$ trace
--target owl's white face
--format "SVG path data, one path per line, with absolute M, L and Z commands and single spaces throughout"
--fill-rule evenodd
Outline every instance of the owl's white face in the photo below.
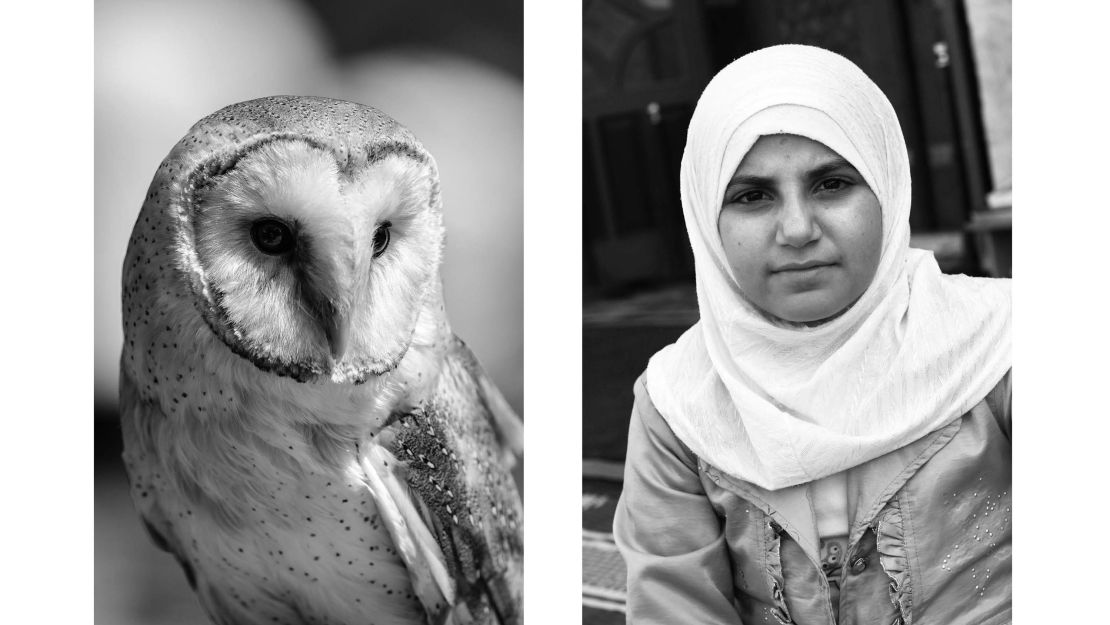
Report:
M 193 231 L 197 257 L 206 276 L 219 324 L 227 329 L 221 337 L 232 349 L 261 368 L 305 380 L 321 375 L 336 381 L 363 381 L 369 376 L 393 369 L 408 349 L 428 289 L 436 284 L 443 239 L 441 216 L 429 205 L 434 192 L 434 166 L 397 153 L 354 171 L 344 171 L 332 153 L 296 139 L 278 139 L 254 148 L 228 172 L 205 181 L 194 192 Z

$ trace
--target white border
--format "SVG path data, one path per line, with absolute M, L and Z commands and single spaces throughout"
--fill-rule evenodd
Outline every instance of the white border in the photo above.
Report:
M 0 515 L 0 536 L 5 537 L 5 596 L 15 600 L 5 609 L 4 622 L 91 622 L 93 602 L 93 517 L 92 234 L 92 135 L 93 117 L 92 2 L 88 2 L 18 3 L 5 7 L 3 19 L 8 28 L 0 43 L 4 82 L 3 97 L 4 149 L 0 153 L 3 188 L 2 267 L 3 357 L 0 372 L 7 398 L 2 408 L 5 449 L 0 455 L 4 515 Z
M 1110 331 L 1106 319 L 1110 304 L 1110 121 L 1106 65 L 1110 59 L 1109 10 L 1101 3 L 1014 3 L 1013 100 L 1015 386 L 1014 391 L 1014 598 L 1016 623 L 1094 622 L 1106 619 L 1099 587 L 1110 558 L 1110 544 L 1102 532 L 1107 516 L 1107 458 L 1110 454 L 1110 405 L 1105 394 L 1110 382 Z
M 526 2 L 524 74 L 525 196 L 524 233 L 525 269 L 525 465 L 525 616 L 532 623 L 576 623 L 581 621 L 581 423 L 582 415 L 581 352 L 581 246 L 582 27 L 581 2 Z
M 1098 614 L 1097 585 L 1110 552 L 1099 530 L 1105 509 L 1108 403 L 1102 392 L 1108 384 L 1107 275 L 1110 223 L 1106 150 L 1110 145 L 1105 65 L 1110 56 L 1107 11 L 1092 4 L 1019 4 L 1014 13 L 1015 330 L 1017 431 L 1015 443 L 1015 608 L 1019 623 L 1055 622 L 1074 616 Z M 5 73 L 4 244 L 5 387 L 17 391 L 5 406 L 4 497 L 6 504 L 0 531 L 8 540 L 7 595 L 19 598 L 5 615 L 10 622 L 38 621 L 48 609 L 51 621 L 88 622 L 92 612 L 92 209 L 92 2 L 14 4 L 5 11 L 5 23 L 19 25 L 0 44 Z M 527 403 L 526 600 L 532 622 L 580 621 L 581 283 L 581 3 L 528 2 L 525 13 L 525 399 Z

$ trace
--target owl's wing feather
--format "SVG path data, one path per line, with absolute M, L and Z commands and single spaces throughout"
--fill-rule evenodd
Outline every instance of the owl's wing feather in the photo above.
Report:
M 455 604 L 456 590 L 454 582 L 447 572 L 444 556 L 426 524 L 427 513 L 418 511 L 408 487 L 397 469 L 402 465 L 387 449 L 373 443 L 360 458 L 366 481 L 397 550 L 409 571 L 414 590 L 430 616 L 438 615 L 447 607 Z
M 409 550 L 406 563 L 431 622 L 501 624 L 521 622 L 522 544 L 520 498 L 504 457 L 511 454 L 514 437 L 519 440 L 520 427 L 512 411 L 462 342 L 456 339 L 447 351 L 435 392 L 411 412 L 392 415 L 391 424 L 372 439 L 364 455 L 367 473 L 374 472 L 383 485 L 370 490 L 388 495 L 397 505 L 379 505 L 384 521 L 398 532 L 398 550 Z M 454 597 L 441 589 L 451 586 L 439 580 L 442 565 L 454 586 Z M 451 608 L 436 609 L 437 598 L 442 596 Z
M 478 386 L 479 394 L 486 409 L 492 417 L 496 432 L 504 450 L 505 461 L 510 468 L 515 465 L 515 457 L 523 454 L 523 427 L 520 418 L 505 399 L 500 391 L 478 365 L 476 360 L 467 348 L 463 345 L 469 355 L 474 367 L 473 373 Z

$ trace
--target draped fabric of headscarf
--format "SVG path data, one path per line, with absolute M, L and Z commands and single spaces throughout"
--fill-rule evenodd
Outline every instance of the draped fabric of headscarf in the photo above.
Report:
M 647 372 L 648 394 L 677 437 L 702 458 L 730 475 L 772 490 L 818 479 L 858 465 L 907 444 L 957 418 L 986 396 L 1011 366 L 1011 281 L 942 274 L 931 252 L 909 248 L 910 172 L 906 147 L 894 109 L 878 87 L 855 64 L 832 52 L 808 46 L 784 45 L 756 51 L 729 64 L 706 87 L 693 114 L 681 167 L 681 201 L 694 256 L 700 321 L 650 360 Z M 826 145 L 856 167 L 882 205 L 882 251 L 876 274 L 863 295 L 842 315 L 814 327 L 775 322 L 747 301 L 731 273 L 717 228 L 725 189 L 744 155 L 761 135 L 798 134 Z

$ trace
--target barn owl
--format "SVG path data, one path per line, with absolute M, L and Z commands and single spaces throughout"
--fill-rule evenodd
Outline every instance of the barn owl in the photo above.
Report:
M 160 165 L 135 224 L 123 268 L 123 344 L 120 391 L 124 452 L 134 502 L 155 543 L 176 556 L 210 617 L 220 624 L 281 623 L 518 623 L 522 621 L 522 535 L 520 499 L 509 470 L 522 442 L 519 419 L 447 323 L 439 273 L 444 236 L 437 168 L 431 156 L 408 130 L 373 107 L 313 97 L 272 97 L 231 105 L 197 122 Z

